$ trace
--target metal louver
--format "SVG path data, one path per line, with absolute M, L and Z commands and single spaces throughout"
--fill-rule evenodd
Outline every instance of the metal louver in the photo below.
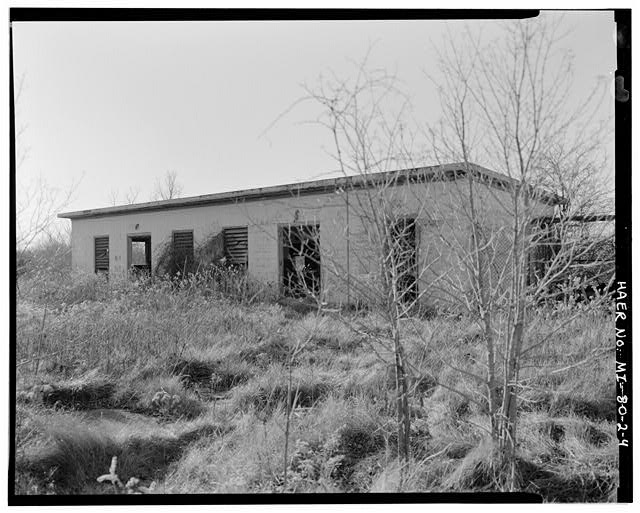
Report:
M 235 265 L 247 266 L 248 262 L 248 228 L 246 227 L 240 227 L 224 228 L 224 237 L 225 255 L 228 261 Z
M 193 231 L 177 231 L 173 233 L 173 246 L 175 251 L 183 255 L 187 255 L 193 259 L 194 247 Z
M 94 251 L 95 272 L 109 272 L 109 236 L 104 237 L 96 237 L 95 240 L 95 253 Z

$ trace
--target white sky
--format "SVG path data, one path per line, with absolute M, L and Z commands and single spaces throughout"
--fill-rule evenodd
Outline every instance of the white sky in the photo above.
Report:
M 62 189 L 82 178 L 69 210 L 109 206 L 111 190 L 119 191 L 121 199 L 129 188 L 139 188 L 138 201 L 148 201 L 155 181 L 168 170 L 176 170 L 186 196 L 320 178 L 336 167 L 326 153 L 332 143 L 322 128 L 305 122 L 315 117 L 311 106 L 299 105 L 277 122 L 263 138 L 259 135 L 303 93 L 301 83 L 314 84 L 320 74 L 330 69 L 341 75 L 354 73 L 351 60 L 360 61 L 373 43 L 370 65 L 395 70 L 414 100 L 415 115 L 426 123 L 436 122 L 440 112 L 435 90 L 423 73 L 435 67 L 433 43 L 439 44 L 447 26 L 453 33 L 464 28 L 464 23 L 483 25 L 489 34 L 496 24 L 490 21 L 451 22 L 431 21 L 361 22 L 241 22 L 13 23 L 15 77 L 24 75 L 25 87 L 18 106 L 17 126 L 26 126 L 21 143 L 29 147 L 29 155 L 18 171 L 18 180 L 27 180 L 39 174 Z M 615 50 L 613 12 L 566 12 L 564 22 L 571 32 L 563 44 L 575 54 L 575 97 L 585 96 L 603 76 L 612 79 L 615 68 Z

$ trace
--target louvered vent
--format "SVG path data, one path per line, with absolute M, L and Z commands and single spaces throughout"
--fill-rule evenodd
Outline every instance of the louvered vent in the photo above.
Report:
M 224 235 L 225 255 L 229 262 L 235 265 L 244 266 L 248 265 L 248 228 L 245 227 L 224 228 Z
M 191 260 L 193 259 L 194 251 L 194 246 L 193 231 L 177 231 L 173 233 L 173 245 L 175 253 L 180 255 L 183 257 L 187 257 Z
M 95 237 L 95 272 L 109 272 L 109 237 Z

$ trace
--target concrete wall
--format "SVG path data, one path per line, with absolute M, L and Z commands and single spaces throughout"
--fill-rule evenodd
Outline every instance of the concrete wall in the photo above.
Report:
M 324 254 L 343 259 L 346 249 L 345 239 L 338 227 L 343 221 L 346 210 L 343 200 L 337 195 L 316 195 L 308 196 L 186 208 L 72 220 L 72 264 L 74 269 L 84 272 L 94 272 L 94 237 L 109 236 L 109 259 L 110 275 L 114 277 L 125 277 L 127 268 L 127 240 L 129 236 L 150 234 L 152 247 L 152 268 L 156 266 L 159 253 L 163 245 L 171 240 L 172 232 L 178 230 L 193 230 L 195 243 L 220 232 L 226 227 L 248 226 L 248 249 L 249 271 L 255 278 L 275 286 L 279 285 L 278 238 L 278 225 L 292 223 L 320 223 L 321 260 L 329 260 Z
M 249 272 L 256 278 L 275 287 L 279 285 L 279 270 L 278 225 L 292 223 L 319 223 L 323 289 L 327 301 L 342 302 L 352 298 L 379 270 L 375 249 L 372 245 L 372 212 L 385 206 L 394 210 L 396 215 L 415 216 L 418 220 L 419 234 L 418 256 L 421 268 L 420 289 L 426 291 L 437 276 L 447 273 L 448 278 L 462 282 L 466 279 L 464 265 L 456 258 L 455 245 L 464 246 L 469 241 L 470 231 L 467 221 L 468 191 L 462 181 L 415 184 L 381 190 L 355 191 L 258 200 L 247 202 L 193 207 L 72 220 L 72 261 L 74 269 L 86 272 L 94 272 L 94 237 L 109 235 L 110 253 L 110 276 L 126 277 L 128 235 L 150 234 L 152 243 L 152 268 L 156 266 L 160 247 L 171 239 L 173 230 L 194 230 L 195 244 L 227 227 L 248 226 Z M 475 184 L 483 224 L 505 227 L 510 221 L 508 193 Z M 438 297 L 435 290 L 427 296 Z

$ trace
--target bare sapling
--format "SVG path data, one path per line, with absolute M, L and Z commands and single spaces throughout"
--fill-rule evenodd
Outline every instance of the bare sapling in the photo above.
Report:
M 612 278 L 612 267 L 604 256 L 587 261 L 599 239 L 579 241 L 569 235 L 575 225 L 593 216 L 606 204 L 607 190 L 602 186 L 601 165 L 606 164 L 604 124 L 592 122 L 603 102 L 595 92 L 575 109 L 570 97 L 570 57 L 562 48 L 557 26 L 543 20 L 507 23 L 498 41 L 485 42 L 468 30 L 463 46 L 449 38 L 440 50 L 440 75 L 431 78 L 440 92 L 443 114 L 440 125 L 427 129 L 436 161 L 460 162 L 465 178 L 450 188 L 450 201 L 465 205 L 453 216 L 447 216 L 435 236 L 446 253 L 459 263 L 464 279 L 455 279 L 452 274 L 433 281 L 449 304 L 463 311 L 481 327 L 485 353 L 483 378 L 492 439 L 504 467 L 497 479 L 499 488 L 514 490 L 520 486 L 516 463 L 519 398 L 523 386 L 520 374 L 527 357 L 549 339 L 534 342 L 535 314 L 542 304 L 554 304 L 560 296 L 574 296 L 582 288 L 602 290 Z M 448 235 L 454 229 L 470 234 L 467 244 L 453 243 Z M 485 162 L 502 175 L 488 173 L 472 162 Z M 588 305 L 597 309 L 607 295 L 596 295 Z

